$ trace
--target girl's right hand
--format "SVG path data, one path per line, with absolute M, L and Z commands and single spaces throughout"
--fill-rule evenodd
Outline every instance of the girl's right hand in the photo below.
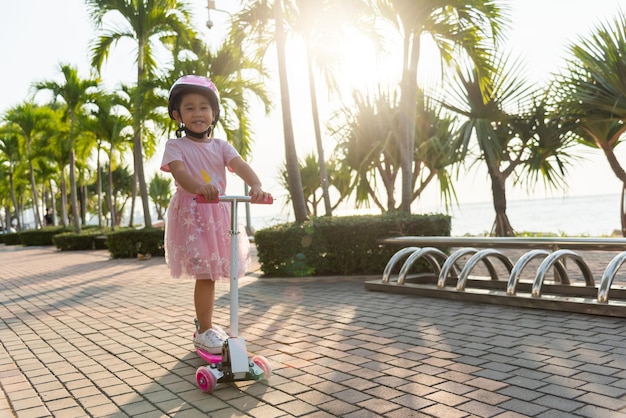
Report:
M 203 195 L 207 200 L 208 201 L 213 201 L 218 199 L 220 191 L 219 190 L 216 186 L 210 183 L 207 183 L 197 188 L 195 193 L 199 195 Z

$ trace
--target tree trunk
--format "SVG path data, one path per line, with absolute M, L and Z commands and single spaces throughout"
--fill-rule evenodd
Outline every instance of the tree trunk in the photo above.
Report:
M 327 170 L 324 154 L 319 117 L 319 111 L 317 101 L 316 89 L 312 61 L 311 63 L 310 53 L 307 52 L 307 62 L 309 77 L 309 84 L 313 122 L 317 148 L 320 180 L 326 216 L 332 216 L 332 210 L 329 193 L 329 186 Z
M 68 205 L 67 196 L 67 182 L 66 177 L 64 172 L 62 172 L 60 188 L 61 188 L 61 203 L 62 225 L 64 228 L 68 228 L 68 213 L 67 209 Z
M 144 224 L 146 228 L 152 227 L 150 212 L 148 192 L 145 177 L 143 163 L 143 157 L 141 133 L 135 134 L 134 143 L 135 170 L 141 198 L 144 216 Z
M 75 168 L 75 152 L 73 146 L 70 151 L 70 155 L 69 158 L 70 162 L 69 166 L 70 190 L 70 202 L 72 218 L 72 222 L 74 227 L 74 232 L 79 235 L 81 231 L 81 226 L 80 217 L 78 211 L 77 187 L 76 183 Z
M 141 92 L 144 80 L 144 56 L 145 46 L 141 36 L 138 36 L 138 53 L 137 58 L 138 62 L 137 69 L 137 83 L 134 108 L 135 113 L 133 127 L 134 131 L 133 140 L 133 146 L 134 166 L 142 202 L 144 217 L 144 225 L 147 229 L 152 227 L 150 212 L 148 191 L 145 178 L 143 162 L 142 135 L 142 113 L 141 111 L 143 99 Z
M 32 197 L 33 207 L 35 219 L 35 228 L 40 228 L 42 225 L 39 209 L 39 205 L 37 189 L 35 181 L 34 168 L 31 160 L 29 160 L 30 177 L 30 181 L 32 190 Z
M 621 166 L 617 158 L 611 145 L 612 141 L 600 141 L 596 140 L 596 143 L 605 155 L 611 169 L 619 180 L 622 182 L 622 193 L 620 207 L 620 220 L 622 232 L 622 236 L 626 238 L 626 202 L 624 201 L 626 198 L 625 194 L 626 182 L 626 173 Z
M 626 202 L 624 202 L 624 199 L 626 199 L 626 183 L 622 183 L 622 202 L 621 200 L 619 215 L 622 227 L 622 236 L 626 238 Z
M 18 229 L 21 229 L 21 227 L 17 209 L 17 201 L 15 193 L 14 180 L 13 176 L 13 172 L 11 169 L 10 174 L 10 189 L 11 199 L 16 216 L 16 217 L 18 224 Z M 7 228 L 13 227 L 12 226 L 12 216 L 10 210 L 8 210 L 7 213 Z M 9 206 L 8 204 L 7 207 Z
M 413 159 L 415 147 L 414 141 L 415 135 L 415 121 L 417 110 L 417 71 L 419 60 L 420 45 L 419 40 L 419 34 L 410 34 L 405 45 L 404 71 L 403 69 L 400 108 L 401 113 L 400 118 L 400 138 L 402 182 L 400 210 L 406 213 L 410 213 L 413 191 Z
M 496 215 L 492 231 L 492 234 L 499 237 L 504 237 L 515 236 L 515 232 L 510 223 L 506 211 L 507 206 L 505 181 L 506 179 L 499 175 L 501 173 L 495 173 L 490 170 L 490 174 L 492 186 L 492 190 L 493 202 Z
M 295 221 L 300 223 L 307 220 L 307 210 L 301 180 L 293 130 L 291 114 L 288 82 L 286 66 L 285 47 L 285 38 L 283 26 L 282 0 L 274 2 L 274 9 L 276 25 L 276 40 L 278 67 L 281 95 L 281 105 L 283 117 L 283 122 L 287 179 L 295 216 Z
M 87 210 L 88 212 L 87 203 L 87 199 L 88 193 L 86 184 L 82 184 L 80 187 L 80 210 L 82 226 L 86 226 L 87 224 Z
M 53 221 L 53 225 L 56 226 L 57 224 L 57 220 L 56 222 L 57 216 L 57 209 L 56 204 L 55 193 L 52 180 L 51 181 L 50 179 L 49 184 L 51 199 L 51 206 Z
M 129 217 L 129 222 L 128 226 L 133 228 L 134 222 L 134 216 L 136 204 L 137 192 L 137 174 L 135 171 L 133 174 L 131 205 Z
M 102 183 L 100 155 L 101 148 L 98 142 L 97 155 L 97 208 L 98 228 L 102 228 L 103 224 L 102 219 Z
M 43 213 L 46 213 L 47 201 L 47 193 L 45 181 L 42 182 L 41 195 L 41 200 L 42 201 L 37 204 L 42 208 Z M 42 223 L 42 227 L 43 227 L 47 226 L 47 222 L 45 219 L 45 215 L 44 215 Z
M 116 214 L 115 203 L 113 195 L 113 191 L 112 168 L 112 154 L 113 153 L 109 154 L 108 177 L 108 198 L 109 208 L 111 223 L 111 230 L 114 231 L 116 224 Z

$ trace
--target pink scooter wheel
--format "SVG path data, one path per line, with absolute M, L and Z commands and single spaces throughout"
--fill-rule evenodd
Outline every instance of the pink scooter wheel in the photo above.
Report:
M 256 365 L 262 369 L 264 374 L 263 378 L 267 379 L 271 376 L 272 372 L 272 368 L 268 360 L 263 356 L 258 355 L 253 357 L 252 360 Z
M 197 369 L 196 376 L 196 380 L 199 388 L 204 392 L 210 393 L 214 390 L 217 383 L 216 377 L 210 372 L 206 366 L 202 366 Z

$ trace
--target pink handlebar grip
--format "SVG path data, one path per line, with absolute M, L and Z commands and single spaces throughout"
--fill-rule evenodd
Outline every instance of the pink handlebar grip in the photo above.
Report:
M 197 194 L 195 200 L 196 198 L 197 203 L 205 204 L 212 203 L 219 203 L 219 197 L 215 199 L 210 201 L 203 195 Z
M 274 197 L 270 196 L 267 198 L 259 201 L 253 202 L 251 203 L 258 204 L 273 204 L 273 198 Z
M 273 204 L 273 197 L 269 196 L 268 198 L 261 201 L 252 202 L 250 196 L 220 196 L 215 199 L 210 201 L 203 195 L 196 195 L 196 201 L 201 204 L 210 203 L 218 203 L 221 201 L 231 201 L 250 202 L 256 204 Z

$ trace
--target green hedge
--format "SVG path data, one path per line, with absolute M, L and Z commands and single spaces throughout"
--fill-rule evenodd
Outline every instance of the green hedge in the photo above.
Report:
M 86 226 L 79 234 L 61 227 L 52 227 L 15 233 L 2 234 L 2 243 L 9 245 L 42 246 L 54 245 L 61 251 L 95 250 L 108 249 L 113 258 L 135 258 L 138 253 L 156 256 L 164 256 L 163 244 L 164 240 L 164 229 L 154 228 L 140 229 L 124 228 L 112 231 L 108 228 L 100 228 L 92 226 Z
M 149 254 L 152 256 L 164 256 L 164 230 L 159 228 L 144 228 L 142 229 L 128 229 L 112 232 L 107 235 L 107 246 L 113 258 L 133 258 L 140 254 Z
M 9 245 L 38 246 L 49 246 L 53 245 L 53 237 L 58 234 L 62 233 L 67 230 L 62 227 L 48 227 L 41 229 L 34 229 L 13 233 L 0 234 L 0 242 Z
M 52 246 L 54 237 L 59 234 L 63 233 L 68 230 L 61 227 L 44 227 L 46 228 L 28 230 L 18 233 L 19 238 L 22 245 L 27 246 Z
M 266 276 L 289 277 L 297 276 L 358 275 L 380 274 L 393 254 L 398 251 L 398 247 L 381 245 L 380 240 L 388 237 L 414 235 L 421 236 L 450 236 L 451 216 L 438 214 L 432 215 L 410 215 L 394 213 L 382 215 L 314 218 L 301 224 L 295 223 L 287 223 L 256 231 L 255 238 L 261 269 Z
M 63 233 L 56 235 L 53 239 L 54 243 L 60 250 L 65 251 L 108 249 L 113 258 L 132 258 L 136 257 L 138 253 L 145 254 L 149 254 L 153 256 L 164 256 L 163 244 L 164 240 L 164 229 L 152 228 L 135 229 L 129 228 L 124 228 L 113 231 L 107 228 L 101 229 L 87 228 L 79 234 L 72 232 Z
M 14 232 L 10 233 L 2 234 L 2 242 L 6 245 L 22 245 L 19 234 Z
M 58 234 L 53 237 L 53 242 L 56 247 L 62 251 L 91 250 L 102 249 L 106 249 L 106 236 L 107 232 L 102 230 L 87 229 L 78 234 L 74 232 L 66 232 Z

